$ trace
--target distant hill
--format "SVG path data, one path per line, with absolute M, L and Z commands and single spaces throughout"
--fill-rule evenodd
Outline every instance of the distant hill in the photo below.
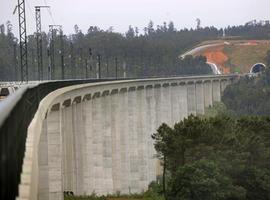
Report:
M 248 73 L 253 65 L 257 63 L 266 63 L 266 59 L 267 51 L 270 50 L 270 40 L 215 40 L 213 41 L 206 41 L 198 46 L 205 46 L 205 48 L 197 48 L 200 50 L 195 51 L 193 55 L 202 55 L 207 57 L 207 61 L 210 62 L 215 63 L 224 74 L 239 72 L 237 73 Z

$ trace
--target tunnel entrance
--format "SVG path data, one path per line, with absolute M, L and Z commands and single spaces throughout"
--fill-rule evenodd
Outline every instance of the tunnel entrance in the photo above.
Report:
M 261 63 L 257 63 L 253 65 L 250 71 L 250 73 L 259 73 L 265 70 L 266 67 L 265 64 Z

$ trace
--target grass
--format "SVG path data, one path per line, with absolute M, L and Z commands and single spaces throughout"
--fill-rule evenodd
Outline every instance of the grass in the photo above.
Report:
M 270 44 L 258 44 L 258 45 L 251 46 L 253 45 L 247 46 L 239 46 L 231 45 L 225 46 L 224 51 L 224 52 L 228 57 L 229 59 L 226 64 L 227 66 L 231 67 L 231 71 L 233 72 L 237 70 L 244 73 L 249 72 L 250 68 L 256 63 L 260 62 L 264 63 L 267 61 L 265 60 L 267 51 L 270 50 Z
M 152 198 L 148 197 L 139 199 L 137 198 L 114 198 L 98 199 L 93 199 L 85 197 L 86 198 L 78 197 L 67 197 L 69 198 L 65 198 L 65 200 L 155 200 Z
M 66 197 L 63 199 L 68 200 L 163 200 L 162 198 L 146 197 L 137 198 L 129 197 L 111 197 L 113 198 L 107 197 L 92 197 L 90 196 L 86 197 L 88 196 L 82 197 L 78 197 L 72 196 L 74 197 Z
M 64 200 L 164 200 L 164 198 L 153 193 L 149 192 L 146 192 L 142 194 L 120 195 L 121 194 L 115 195 L 101 196 L 99 197 L 95 194 L 90 195 L 92 196 L 65 196 Z

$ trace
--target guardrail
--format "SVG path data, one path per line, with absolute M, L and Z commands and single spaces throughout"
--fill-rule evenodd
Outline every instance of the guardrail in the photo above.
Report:
M 27 133 L 27 129 L 38 107 L 40 101 L 51 92 L 57 89 L 68 86 L 78 84 L 99 82 L 106 81 L 115 79 L 93 79 L 89 80 L 79 80 L 59 81 L 42 83 L 30 86 L 26 86 L 22 88 L 0 104 L 0 174 L 0 199 L 6 200 L 9 199 L 15 199 L 18 194 L 18 186 L 20 182 L 20 178 L 25 150 L 25 145 Z

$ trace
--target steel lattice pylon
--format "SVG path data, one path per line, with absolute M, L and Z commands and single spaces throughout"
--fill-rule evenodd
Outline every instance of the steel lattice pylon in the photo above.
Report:
M 37 45 L 37 55 L 38 71 L 38 80 L 41 80 L 43 77 L 43 67 L 42 50 L 42 44 L 41 27 L 41 18 L 40 7 L 35 7 L 36 21 L 36 27 L 37 31 L 36 33 Z
M 38 78 L 39 80 L 43 80 L 43 56 L 42 41 L 42 37 L 41 20 L 41 8 L 49 8 L 49 6 L 35 6 L 36 22 L 36 30 L 37 48 L 37 54 L 38 72 Z
M 71 74 L 71 78 L 76 79 L 76 75 L 75 62 L 74 47 L 72 42 L 70 42 L 70 66 Z
M 25 0 L 18 0 L 18 5 L 19 23 L 19 30 L 20 48 L 20 57 L 21 75 L 21 79 L 22 83 L 24 81 L 28 82 L 28 61 L 27 42 L 26 25 L 25 6 Z
M 49 31 L 51 35 L 50 40 L 50 78 L 51 80 L 54 79 L 55 61 L 54 63 L 54 26 L 52 25 L 49 26 Z
M 56 78 L 55 75 L 55 48 L 54 43 L 55 37 L 57 30 L 56 28 L 60 29 L 61 32 L 62 26 L 60 25 L 49 25 L 49 31 L 51 36 L 50 39 L 50 49 L 49 47 L 50 51 L 50 72 L 49 76 L 51 77 L 48 77 L 52 80 Z
M 64 62 L 64 48 L 63 33 L 62 28 L 60 28 L 60 45 L 61 51 L 60 49 L 61 53 L 60 52 L 61 56 L 61 79 L 64 80 L 65 78 L 65 71 L 64 67 L 65 69 Z

